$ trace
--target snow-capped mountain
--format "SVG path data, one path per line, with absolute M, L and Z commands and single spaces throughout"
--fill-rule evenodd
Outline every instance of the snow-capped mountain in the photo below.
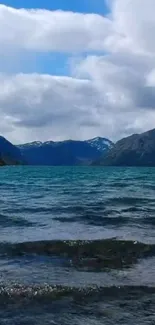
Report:
M 37 147 L 42 146 L 43 142 L 39 141 L 36 141 L 32 142 L 23 144 L 16 146 L 20 149 L 21 149 L 24 148 L 22 149 L 29 147 Z
M 87 164 L 93 160 L 100 158 L 112 145 L 111 141 L 104 138 L 99 137 L 92 139 L 83 141 L 71 140 L 61 141 L 57 142 L 49 141 L 43 142 L 37 141 L 21 145 L 18 146 L 25 158 L 28 164 L 37 165 L 72 165 Z
M 84 141 L 86 142 L 91 145 L 91 146 L 96 148 L 98 150 L 102 152 L 104 152 L 104 151 L 109 149 L 113 146 L 113 142 L 110 140 L 106 138 L 99 137 L 95 137 L 95 138 Z

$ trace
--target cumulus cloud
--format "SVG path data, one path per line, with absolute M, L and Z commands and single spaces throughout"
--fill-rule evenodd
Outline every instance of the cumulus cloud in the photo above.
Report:
M 64 138 L 81 139 L 87 138 L 98 135 L 105 135 L 115 140 L 122 136 L 154 126 L 155 112 L 155 92 L 151 92 L 153 86 L 144 86 L 141 73 L 135 72 L 129 74 L 127 67 L 123 67 L 110 62 L 104 62 L 105 58 L 100 59 L 100 66 L 95 57 L 86 59 L 85 66 L 82 70 L 90 74 L 90 79 L 82 79 L 67 77 L 56 77 L 48 75 L 43 75 L 35 74 L 29 75 L 21 74 L 9 76 L 7 75 L 1 75 L 0 80 L 0 112 L 3 125 L 11 126 L 10 131 L 4 130 L 8 134 L 10 139 L 17 143 L 34 139 L 46 140 L 49 139 L 55 139 L 59 140 Z M 98 77 L 100 72 L 101 77 L 96 80 L 96 73 Z M 99 72 L 95 71 L 98 65 Z M 120 77 L 117 79 L 121 70 Z M 126 77 L 128 72 L 128 79 Z
M 109 109 L 113 109 L 115 107 L 116 110 L 123 110 L 125 114 L 126 110 L 135 110 L 141 108 L 147 109 L 148 108 L 154 108 L 155 104 L 155 92 L 152 85 L 155 75 L 152 71 L 152 69 L 155 65 L 153 58 L 151 59 L 146 56 L 142 56 L 130 54 L 122 54 L 118 53 L 100 57 L 94 56 L 89 56 L 77 64 L 73 72 L 77 75 L 81 77 L 85 77 L 89 78 L 94 81 L 95 85 L 99 89 L 103 99 L 104 103 L 109 106 Z M 150 80 L 150 85 L 148 81 Z
M 70 53 L 77 52 L 77 58 L 71 61 L 71 76 L 66 77 L 34 74 L 21 74 L 12 75 L 1 73 L 0 78 L 0 111 L 1 119 L 0 123 L 1 131 L 14 142 L 22 142 L 32 140 L 40 140 L 72 138 L 87 138 L 98 135 L 106 136 L 115 141 L 121 137 L 136 132 L 141 132 L 155 126 L 155 63 L 154 59 L 155 49 L 154 41 L 155 25 L 154 15 L 155 7 L 155 0 L 107 0 L 112 11 L 105 17 L 93 14 L 84 14 L 58 11 L 15 9 L 0 5 L 0 53 L 6 53 L 21 52 L 66 51 Z M 88 55 L 82 60 L 79 56 L 81 52 L 95 50 L 97 55 Z M 104 54 L 98 53 L 102 50 Z
M 51 11 L 38 9 L 34 10 L 18 9 L 13 8 L 2 5 L 0 5 L 0 52 L 9 49 L 16 51 L 24 50 L 37 51 L 66 51 L 68 52 L 94 50 L 100 50 L 103 48 L 104 40 L 108 35 L 112 33 L 112 23 L 108 18 L 95 14 L 86 14 L 60 11 Z
M 125 47 L 129 50 L 135 52 L 154 53 L 155 49 L 155 45 L 153 40 L 155 31 L 155 21 L 154 17 L 155 7 L 155 0 L 112 0 L 111 3 L 111 18 L 113 22 L 114 28 L 118 35 L 120 35 L 120 39 L 117 45 L 117 40 L 114 39 L 114 42 L 118 48 Z
M 37 133 L 38 138 L 46 140 L 47 134 L 44 130 L 47 129 L 51 129 L 51 136 L 49 133 L 48 138 L 53 136 L 61 138 L 61 139 L 69 136 L 73 138 L 77 138 L 81 137 L 80 128 L 86 130 L 96 128 L 100 127 L 100 115 L 98 109 L 99 104 L 101 105 L 98 92 L 93 85 L 91 81 L 87 80 L 82 80 L 69 77 L 56 77 L 48 75 L 41 75 L 37 74 L 27 75 L 21 74 L 9 76 L 4 74 L 0 76 L 0 110 L 1 116 L 7 116 L 14 127 L 14 131 L 19 128 L 24 128 L 29 129 L 29 134 L 34 132 Z M 84 131 L 84 135 L 86 136 L 86 131 Z
M 108 51 L 128 51 L 142 53 L 153 53 L 155 49 L 154 39 L 155 27 L 154 13 L 155 9 L 155 0 L 110 0 L 109 3 L 111 10 L 110 14 L 106 16 L 102 16 L 98 14 L 86 14 L 60 11 L 52 11 L 37 9 L 15 9 L 4 5 L 0 5 L 0 46 L 1 52 L 5 50 L 18 51 L 22 50 L 41 51 L 58 51 L 77 52 L 94 50 L 99 51 L 103 50 Z

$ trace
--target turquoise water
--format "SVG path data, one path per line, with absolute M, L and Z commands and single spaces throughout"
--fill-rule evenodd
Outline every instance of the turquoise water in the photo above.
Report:
M 25 167 L 5 167 L 0 169 L 0 188 L 1 192 L 0 203 L 0 324 L 65 324 L 133 324 L 154 324 L 155 284 L 155 168 L 109 168 L 87 167 Z

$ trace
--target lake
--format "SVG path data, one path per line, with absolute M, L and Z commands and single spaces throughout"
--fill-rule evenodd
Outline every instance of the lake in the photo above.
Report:
M 0 324 L 11 325 L 17 324 L 43 325 L 53 324 L 68 325 L 82 325 L 149 324 L 154 324 L 155 314 L 154 308 L 155 304 L 155 168 L 71 167 L 49 167 L 11 166 L 0 168 L 0 188 L 1 192 L 0 203 Z

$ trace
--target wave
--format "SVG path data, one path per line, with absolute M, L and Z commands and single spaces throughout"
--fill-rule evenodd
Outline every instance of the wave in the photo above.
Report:
M 90 208 L 92 212 L 100 212 L 104 213 L 107 209 L 110 211 L 115 210 L 120 212 L 126 209 L 131 209 L 131 212 L 140 211 L 138 210 L 143 210 L 143 208 L 149 209 L 149 207 L 155 208 L 154 199 L 154 197 L 150 198 L 142 197 L 120 197 L 104 198 L 100 201 L 92 202 L 88 196 L 86 199 L 84 204 L 77 204 L 75 201 L 75 204 L 72 204 L 71 201 L 68 201 L 68 204 L 63 201 L 65 200 L 60 200 L 59 204 L 47 206 L 42 205 L 34 206 L 29 206 L 25 207 L 21 206 L 7 207 L 7 212 L 11 214 L 13 210 L 16 213 L 20 213 L 24 212 L 29 214 L 34 213 L 38 214 L 41 213 L 54 214 L 58 214 L 60 215 L 65 213 L 68 214 L 76 214 L 76 217 L 78 214 L 82 215 L 89 212 Z
M 97 226 L 101 227 L 108 226 L 112 226 L 119 227 L 130 224 L 146 224 L 155 225 L 155 219 L 154 214 L 155 210 L 155 206 L 151 207 L 150 205 L 132 206 L 127 207 L 119 204 L 115 207 L 109 204 L 105 206 L 103 201 L 102 203 L 98 203 L 93 205 L 87 205 L 79 207 L 80 206 L 68 207 L 61 207 L 59 211 L 58 208 L 55 208 L 55 214 L 57 211 L 57 216 L 53 216 L 51 220 L 57 221 L 63 223 L 75 223 L 79 222 L 83 224 L 87 224 L 93 226 Z
M 36 300 L 34 301 L 41 300 L 54 300 L 63 298 L 63 297 L 76 299 L 83 298 L 89 299 L 94 298 L 98 298 L 99 300 L 105 298 L 106 300 L 110 298 L 117 298 L 121 299 L 125 296 L 133 296 L 134 299 L 141 297 L 145 295 L 155 295 L 155 287 L 143 286 L 119 286 L 100 287 L 96 286 L 84 287 L 77 288 L 77 287 L 62 286 L 58 285 L 52 285 L 46 284 L 41 286 L 37 285 L 31 285 L 27 286 L 15 284 L 10 286 L 0 285 L 0 303 L 4 303 L 8 300 L 14 300 L 14 301 L 18 300 L 21 302 L 24 300 Z
M 143 207 L 143 204 L 147 204 L 145 205 L 152 203 L 154 204 L 154 198 L 148 197 L 149 198 L 142 196 L 143 197 L 138 197 L 134 196 L 136 197 L 124 196 L 125 197 L 119 196 L 121 197 L 115 197 L 108 199 L 103 203 L 106 205 L 113 205 L 118 206 L 116 205 L 128 206 L 132 206 L 136 207 L 134 206 L 141 204 Z
M 63 241 L 59 240 L 26 242 L 18 243 L 15 244 L 7 243 L 0 244 L 0 257 L 10 257 L 31 255 L 54 256 L 62 258 L 62 260 L 68 261 L 68 266 L 72 266 L 78 268 L 90 270 L 101 271 L 106 268 L 111 268 L 118 269 L 127 268 L 131 266 L 137 262 L 141 259 L 150 257 L 155 256 L 155 244 L 146 244 L 138 242 L 130 241 L 125 241 L 114 239 L 95 240 L 91 241 L 81 240 L 74 240 Z
M 13 216 L 9 217 L 8 215 L 4 214 L 0 214 L 0 227 L 6 228 L 9 227 L 14 227 L 12 226 L 19 227 L 33 227 L 37 225 L 37 223 L 29 221 L 21 217 Z
M 6 324 L 10 325 L 15 324 L 35 324 L 39 325 L 46 324 L 61 324 L 65 325 L 70 324 L 108 324 L 115 325 L 117 318 L 118 323 L 127 324 L 135 323 L 135 319 L 140 319 L 141 324 L 154 324 L 155 288 L 134 286 L 110 287 L 97 287 L 93 286 L 82 288 L 45 285 L 41 286 L 25 286 L 21 285 L 7 286 L 0 286 L 0 314 L 1 324 Z
M 61 216 L 53 218 L 53 220 L 63 223 L 75 223 L 79 222 L 84 224 L 88 224 L 92 226 L 97 226 L 101 227 L 106 226 L 115 226 L 116 228 L 124 225 L 130 222 L 129 218 L 121 216 L 119 216 L 119 212 L 115 212 L 115 217 L 109 215 L 113 213 L 114 213 L 114 211 L 106 211 L 105 210 L 104 215 L 100 215 L 94 212 L 89 212 L 84 214 L 86 215 L 78 216 Z

